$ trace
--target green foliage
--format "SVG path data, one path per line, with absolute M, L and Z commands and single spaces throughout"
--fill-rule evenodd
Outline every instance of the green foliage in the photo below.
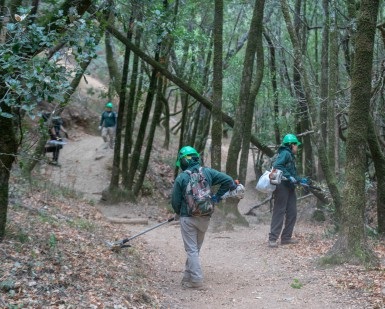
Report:
M 80 218 L 76 218 L 78 219 L 71 220 L 67 220 L 67 222 L 69 225 L 69 226 L 77 228 L 81 230 L 83 230 L 91 232 L 94 230 L 95 230 L 95 224 L 92 222 L 88 220 Z
M 101 30 L 96 31 L 96 22 L 78 19 L 68 26 L 66 23 L 67 17 L 59 13 L 55 17 L 55 21 L 49 25 L 50 29 L 46 26 L 28 22 L 28 17 L 21 22 L 9 23 L 5 25 L 8 39 L 1 47 L 0 54 L 0 71 L 4 88 L 4 102 L 9 106 L 15 107 L 33 118 L 33 111 L 37 104 L 42 101 L 58 104 L 65 102 L 65 95 L 70 86 L 71 74 L 77 70 L 76 66 L 72 68 L 66 65 L 68 53 L 57 52 L 48 58 L 43 52 L 54 47 L 60 41 L 68 42 L 71 47 L 69 51 L 79 63 L 87 59 L 96 57 L 95 49 L 97 40 L 94 35 Z M 13 115 L 0 110 L 0 116 L 11 118 Z M 19 12 L 28 13 L 29 8 L 19 8 Z M 68 31 L 60 31 L 54 29 L 61 29 L 65 24 Z
M 54 233 L 51 233 L 49 237 L 48 244 L 50 249 L 55 249 L 57 246 L 57 239 Z
M 43 223 L 47 223 L 51 225 L 56 226 L 58 224 L 57 219 L 56 219 L 53 217 L 42 211 L 40 211 L 39 214 L 39 220 Z
M 42 27 L 33 24 L 26 26 L 21 23 L 7 24 L 7 32 L 12 39 L 6 42 L 2 47 L 0 61 L 0 70 L 2 74 L 2 79 L 6 87 L 6 94 L 3 100 L 7 105 L 17 107 L 24 111 L 30 115 L 37 102 L 44 100 L 51 102 L 56 101 L 60 102 L 63 101 L 63 94 L 68 86 L 67 78 L 69 73 L 63 65 L 60 65 L 37 54 L 45 48 L 49 48 L 53 46 L 55 38 L 55 33 L 51 33 L 45 34 Z M 2 112 L 3 117 L 9 117 L 11 116 Z
M 4 292 L 7 292 L 14 288 L 15 284 L 12 280 L 5 280 L 0 282 L 0 290 Z
M 28 233 L 23 229 L 20 227 L 15 227 L 9 226 L 6 231 L 6 236 L 17 241 L 23 244 L 24 243 L 28 242 L 30 238 L 29 237 Z
M 295 289 L 301 289 L 303 286 L 303 284 L 301 283 L 299 279 L 295 278 L 294 277 L 293 281 L 290 286 Z
M 153 185 L 150 181 L 146 180 L 144 180 L 141 190 L 143 196 L 151 196 L 153 193 L 154 189 Z

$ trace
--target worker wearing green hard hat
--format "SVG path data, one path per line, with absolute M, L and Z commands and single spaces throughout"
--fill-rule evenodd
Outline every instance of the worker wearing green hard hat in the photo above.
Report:
M 115 135 L 116 126 L 117 122 L 117 113 L 113 111 L 112 110 L 113 106 L 113 102 L 107 102 L 105 105 L 105 111 L 102 113 L 100 122 L 99 126 L 99 130 L 101 130 L 101 133 L 103 140 L 106 144 L 105 149 L 109 148 L 113 149 L 114 145 Z
M 199 154 L 196 149 L 190 146 L 185 146 L 180 149 L 180 150 L 177 157 L 176 166 L 184 170 L 187 168 L 190 162 L 190 160 L 194 160 L 198 161 L 199 159 Z
M 284 136 L 282 143 L 284 145 L 296 144 L 298 146 L 302 145 L 301 144 L 298 139 L 294 134 L 288 134 Z
M 297 217 L 296 194 L 295 189 L 297 184 L 301 184 L 308 180 L 305 178 L 301 178 L 298 176 L 295 162 L 296 160 L 295 156 L 298 152 L 298 148 L 301 144 L 295 134 L 288 134 L 283 137 L 282 144 L 278 150 L 278 154 L 273 166 L 273 170 L 280 171 L 282 174 L 282 181 L 276 185 L 276 188 L 274 192 L 274 202 L 268 244 L 270 248 L 278 247 L 278 240 L 280 237 L 281 245 L 288 245 L 295 244 L 299 241 L 292 237 Z

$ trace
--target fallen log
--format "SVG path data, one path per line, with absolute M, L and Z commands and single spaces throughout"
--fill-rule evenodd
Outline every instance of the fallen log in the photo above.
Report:
M 131 225 L 138 224 L 148 225 L 148 221 L 147 219 L 139 218 L 129 218 L 111 217 L 107 217 L 107 220 L 112 223 L 121 224 L 133 224 Z

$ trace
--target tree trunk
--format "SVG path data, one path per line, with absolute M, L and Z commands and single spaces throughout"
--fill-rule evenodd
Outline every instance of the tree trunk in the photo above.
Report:
M 261 85 L 264 73 L 264 55 L 262 41 L 262 35 L 263 25 L 262 27 L 264 8 L 265 0 L 257 0 L 255 5 L 257 6 L 257 19 L 255 27 L 258 30 L 254 33 L 250 31 L 250 39 L 255 40 L 256 44 L 256 64 L 255 75 L 250 91 L 249 101 L 246 107 L 246 112 L 244 120 L 244 131 L 242 143 L 242 149 L 240 158 L 239 169 L 239 179 L 242 183 L 246 183 L 247 170 L 249 158 L 250 150 L 250 144 L 253 120 L 255 101 Z
M 370 116 L 369 118 L 368 125 L 368 143 L 372 157 L 375 167 L 377 182 L 377 215 L 378 233 L 385 236 L 385 190 L 382 189 L 385 188 L 385 158 L 383 153 L 382 153 L 378 138 L 375 131 L 373 120 Z
M 192 88 L 186 83 L 178 77 L 173 74 L 162 66 L 155 60 L 150 57 L 146 54 L 139 48 L 130 42 L 126 40 L 125 36 L 112 26 L 107 24 L 107 30 L 111 32 L 117 39 L 127 46 L 144 61 L 149 64 L 167 78 L 186 92 L 193 97 L 210 110 L 212 109 L 212 104 L 209 100 Z M 275 154 L 267 145 L 259 141 L 259 140 L 254 133 L 251 137 L 251 142 L 258 148 L 268 156 L 271 157 Z M 222 117 L 223 121 L 227 123 L 230 127 L 234 127 L 234 120 L 229 116 L 222 111 Z
M 153 140 L 154 142 L 156 128 L 162 113 L 162 105 L 161 97 L 163 89 L 162 84 L 162 78 L 158 76 L 157 87 L 157 91 L 156 102 L 155 106 L 152 120 L 149 131 L 147 140 L 147 144 L 145 153 L 138 177 L 133 190 L 134 196 L 138 196 L 139 193 L 142 188 L 144 181 L 149 161 L 153 146 Z
M 363 0 L 357 15 L 357 23 L 354 43 L 355 54 L 352 75 L 352 82 L 351 95 L 352 101 L 349 110 L 349 124 L 346 153 L 346 184 L 344 190 L 344 200 L 340 215 L 342 216 L 340 233 L 337 241 L 328 253 L 329 259 L 333 259 L 343 263 L 344 262 L 364 264 L 377 264 L 378 261 L 373 251 L 371 251 L 367 245 L 367 241 L 365 231 L 365 224 L 364 212 L 366 204 L 365 187 L 366 153 L 366 149 L 368 138 L 368 127 L 371 93 L 371 75 L 372 71 L 374 38 L 379 4 L 379 0 Z
M 107 31 L 105 34 L 105 42 L 106 56 L 106 60 L 111 82 L 112 88 L 116 93 L 119 93 L 121 88 L 121 81 L 122 77 L 118 68 L 118 66 L 115 60 L 115 57 L 112 45 L 111 34 Z M 110 100 L 112 96 L 113 98 L 112 92 L 110 95 Z
M 263 30 L 257 28 L 259 21 L 259 1 L 256 0 L 254 6 L 252 19 L 250 24 L 249 39 L 247 43 L 243 65 L 243 69 L 240 90 L 238 104 L 236 112 L 235 125 L 234 123 L 233 134 L 229 147 L 226 165 L 226 173 L 234 178 L 238 178 L 239 176 L 238 165 L 239 153 L 241 149 L 244 134 L 246 134 L 246 127 L 244 122 L 247 117 L 246 113 L 249 111 L 248 106 L 250 103 L 250 91 L 252 83 L 255 54 L 257 47 L 257 42 L 255 39 L 260 31 Z
M 309 105 L 309 110 L 314 110 L 316 109 L 313 97 L 311 93 L 311 87 L 307 76 L 307 72 L 304 66 L 304 60 L 302 60 L 302 55 L 298 39 L 291 21 L 291 17 L 289 12 L 289 8 L 288 4 L 286 0 L 281 0 L 281 5 L 282 11 L 287 27 L 289 34 L 294 50 L 294 57 L 299 59 L 297 68 L 301 75 L 301 79 L 303 84 L 306 101 Z M 339 213 L 341 208 L 341 203 L 342 199 L 337 185 L 337 180 L 335 176 L 335 173 L 330 170 L 326 151 L 325 142 L 320 134 L 316 133 L 316 138 L 315 136 L 314 141 L 317 146 L 320 163 L 328 185 L 330 192 L 332 196 L 337 215 L 337 217 Z M 308 120 L 313 122 L 310 116 Z M 310 111 L 309 115 L 313 114 Z
M 126 100 L 127 87 L 128 75 L 130 59 L 130 54 L 131 52 L 127 47 L 125 51 L 123 66 L 122 75 L 120 86 L 119 97 L 119 104 L 115 136 L 115 140 L 113 162 L 112 168 L 111 179 L 109 187 L 110 190 L 116 190 L 119 188 L 120 172 L 121 153 L 122 135 L 123 122 L 125 109 L 127 103 Z M 129 28 L 127 35 L 127 39 L 131 41 L 132 35 L 131 24 Z M 134 21 L 132 15 L 130 18 L 130 24 Z
M 133 58 L 132 71 L 130 83 L 130 88 L 129 95 L 127 103 L 125 126 L 124 144 L 122 160 L 122 182 L 124 187 L 127 182 L 129 167 L 129 156 L 131 153 L 133 141 L 132 137 L 135 125 L 134 110 L 135 99 L 137 94 L 136 88 L 138 79 L 139 61 L 139 57 L 135 54 Z M 140 46 L 141 38 L 141 29 L 136 29 L 135 45 Z
M 12 118 L 0 116 L 0 131 L 2 134 L 0 141 L 0 210 L 0 243 L 4 239 L 7 219 L 8 201 L 9 184 L 10 172 L 12 168 L 12 165 L 15 160 L 18 146 L 14 130 Z M 0 103 L 0 107 L 2 111 L 11 114 L 11 110 L 9 106 L 3 103 Z M 4 97 L 4 93 L 1 93 L 1 97 Z
M 328 96 L 329 100 L 328 109 L 327 119 L 328 123 L 328 137 L 327 142 L 328 148 L 328 158 L 330 169 L 337 172 L 339 170 L 336 168 L 338 160 L 338 147 L 336 147 L 338 139 L 337 140 L 338 136 L 336 134 L 336 120 L 335 113 L 336 103 L 338 96 L 338 75 L 339 71 L 338 66 L 338 54 L 339 50 L 338 43 L 338 32 L 336 19 L 334 13 L 330 20 L 330 31 L 329 54 L 329 86 Z M 334 1 L 330 2 L 334 5 Z M 332 6 L 333 11 L 334 6 Z
M 321 67 L 320 100 L 320 111 L 319 115 L 320 119 L 319 122 L 321 126 L 321 133 L 325 141 L 328 140 L 328 130 L 327 121 L 329 102 L 328 93 L 329 65 L 329 22 L 330 24 L 329 15 L 329 0 L 322 0 L 323 11 L 324 15 L 324 21 L 322 37 Z
M 273 92 L 273 110 L 274 112 L 273 117 L 274 125 L 275 141 L 276 145 L 280 145 L 281 143 L 281 135 L 279 127 L 279 99 L 277 85 L 277 75 L 276 58 L 275 47 L 269 35 L 265 32 L 264 31 L 264 36 L 268 44 L 270 55 L 269 62 L 271 81 Z
M 218 170 L 221 170 L 221 159 L 222 153 L 221 149 L 222 145 L 222 120 L 221 116 L 222 104 L 223 71 L 223 13 L 224 7 L 223 0 L 215 0 L 214 25 L 214 30 L 213 34 L 214 40 L 213 72 L 213 87 L 212 120 L 211 135 L 212 139 L 211 148 L 211 167 Z

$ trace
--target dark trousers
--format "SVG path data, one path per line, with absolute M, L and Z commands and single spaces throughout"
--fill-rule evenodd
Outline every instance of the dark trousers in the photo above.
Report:
M 280 183 L 274 192 L 274 203 L 272 216 L 271 225 L 269 236 L 269 240 L 274 241 L 278 239 L 281 233 L 281 240 L 286 240 L 291 239 L 294 228 L 296 221 L 297 216 L 296 197 L 295 187 L 289 184 Z M 284 227 L 282 231 L 283 225 Z
M 53 160 L 54 161 L 58 162 L 60 150 L 61 149 L 64 147 L 61 145 L 53 145 L 51 146 L 46 146 L 45 149 L 45 153 L 53 152 Z

